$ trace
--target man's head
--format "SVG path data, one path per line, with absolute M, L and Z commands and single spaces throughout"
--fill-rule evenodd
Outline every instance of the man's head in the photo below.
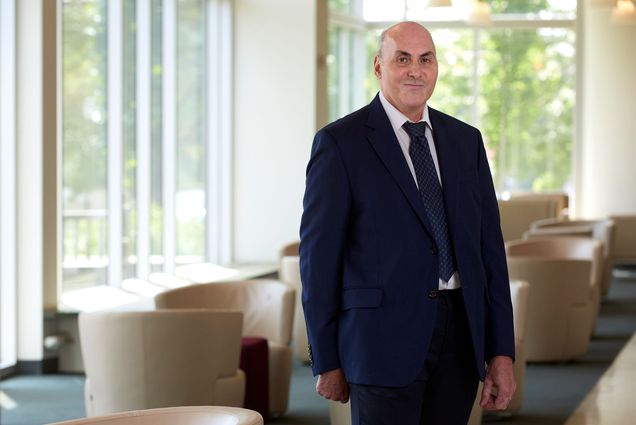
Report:
M 374 71 L 380 83 L 381 91 L 390 103 L 412 120 L 416 121 L 420 119 L 425 105 L 432 94 L 437 80 L 438 72 L 438 67 L 435 46 L 428 30 L 419 24 L 412 22 L 401 22 L 386 29 L 381 35 L 377 54 L 374 61 Z

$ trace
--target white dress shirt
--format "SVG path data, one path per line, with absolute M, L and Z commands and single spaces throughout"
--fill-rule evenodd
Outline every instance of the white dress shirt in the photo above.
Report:
M 409 152 L 410 138 L 402 126 L 406 122 L 410 120 L 387 100 L 380 90 L 379 97 L 382 105 L 389 119 L 405 159 L 417 187 L 417 179 L 412 161 Z M 425 105 L 422 117 L 418 122 L 426 122 L 426 127 L 425 134 L 436 170 L 439 181 L 441 186 L 441 176 L 439 166 L 433 135 L 433 131 L 429 116 L 429 110 L 427 105 Z M 458 273 L 456 270 L 447 283 L 441 277 L 439 280 L 439 290 L 454 289 L 461 287 Z

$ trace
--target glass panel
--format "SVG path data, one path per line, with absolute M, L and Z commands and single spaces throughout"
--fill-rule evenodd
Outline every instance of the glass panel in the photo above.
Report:
M 358 15 L 357 10 L 360 6 L 358 5 L 364 0 L 328 0 L 328 8 L 330 12 L 335 12 L 341 14 L 354 16 Z
M 572 30 L 560 29 L 517 30 L 506 29 L 484 33 L 480 66 L 481 95 L 479 101 L 481 124 L 491 156 L 493 172 L 498 191 L 521 190 L 533 190 L 537 191 L 569 189 L 570 184 L 575 88 L 575 36 Z
M 85 0 L 81 1 L 63 1 L 62 6 L 63 34 L 62 40 L 63 164 L 63 188 L 62 192 L 63 226 L 64 290 L 106 284 L 107 250 L 107 218 L 106 173 L 107 158 L 106 131 L 106 0 Z
M 176 203 L 177 237 L 177 263 L 201 261 L 205 258 L 205 178 L 206 174 L 205 161 L 206 156 L 205 141 L 205 34 L 205 2 L 201 0 L 179 0 L 178 5 L 177 38 L 177 97 L 177 190 Z
M 375 95 L 379 92 L 379 83 L 374 72 L 374 59 L 378 49 L 378 42 L 381 31 L 377 30 L 378 31 L 368 31 L 365 38 L 367 59 L 365 67 L 364 90 L 366 99 L 365 104 L 371 101 Z M 354 85 L 359 83 L 354 81 Z
M 365 0 L 363 6 L 363 14 L 364 20 L 371 22 L 374 21 L 386 22 L 403 20 L 405 14 L 405 0 L 394 0 L 390 1 L 382 0 Z
M 163 75 L 162 58 L 163 37 L 162 32 L 162 0 L 152 0 L 151 5 L 151 65 L 152 69 L 151 82 L 151 155 L 152 160 L 151 169 L 151 188 L 150 197 L 151 201 L 150 212 L 150 250 L 151 254 L 150 263 L 150 272 L 156 272 L 161 271 L 164 263 L 163 252 L 163 233 L 162 158 L 162 79 Z
M 475 57 L 473 49 L 474 37 L 474 30 L 462 30 L 438 29 L 431 32 L 436 45 L 439 67 L 438 81 L 434 92 L 430 100 L 430 106 L 470 123 L 476 124 L 473 106 L 474 102 L 473 66 Z
M 573 116 L 575 96 L 575 31 L 568 28 L 542 28 L 538 30 L 464 28 L 439 28 L 431 31 L 437 46 L 440 73 L 436 89 L 430 102 L 432 106 L 474 125 L 482 130 L 498 191 L 525 190 L 543 191 L 571 189 L 571 161 L 573 137 Z M 328 86 L 330 119 L 334 120 L 355 109 L 349 100 L 360 85 L 360 79 L 346 77 L 357 75 L 353 67 L 362 67 L 362 61 L 350 61 L 359 52 L 344 35 L 353 31 L 337 23 L 329 29 Z M 490 0 L 493 13 L 530 22 L 556 18 L 574 21 L 576 10 L 576 0 L 533 0 L 522 2 Z M 368 30 L 367 49 L 368 61 L 365 69 L 364 88 L 369 99 L 377 92 L 378 86 L 371 64 L 380 30 Z M 397 9 L 404 2 L 385 2 L 366 0 L 364 18 L 369 20 L 368 10 L 373 10 L 389 25 L 392 20 L 399 20 Z M 438 15 L 460 20 L 473 0 L 453 0 L 453 8 L 435 8 Z M 409 18 L 416 19 L 434 11 L 416 0 L 407 0 Z
M 328 69 L 327 74 L 328 84 L 327 82 L 328 98 L 328 113 L 329 121 L 333 121 L 339 117 L 339 112 L 338 108 L 339 100 L 338 78 L 339 74 L 339 64 L 337 52 L 338 50 L 338 33 L 342 30 L 330 24 L 328 32 L 328 46 L 327 65 Z

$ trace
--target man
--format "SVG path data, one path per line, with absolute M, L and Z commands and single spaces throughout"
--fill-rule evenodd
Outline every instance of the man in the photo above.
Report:
M 415 22 L 401 22 L 383 32 L 373 67 L 382 90 L 370 104 L 322 129 L 316 134 L 307 171 L 300 249 L 302 295 L 314 374 L 319 375 L 316 387 L 318 393 L 328 399 L 346 402 L 350 394 L 353 424 L 466 424 L 475 397 L 479 379 L 485 380 L 480 403 L 486 410 L 505 409 L 515 390 L 513 373 L 514 343 L 512 313 L 508 276 L 495 194 L 481 135 L 477 129 L 426 106 L 437 81 L 438 68 L 435 47 L 429 31 Z

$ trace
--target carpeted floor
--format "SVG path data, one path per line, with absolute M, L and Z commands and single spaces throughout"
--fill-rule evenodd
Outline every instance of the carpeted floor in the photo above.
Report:
M 597 328 L 588 353 L 576 362 L 543 365 L 529 364 L 527 370 L 523 409 L 514 416 L 506 418 L 486 417 L 484 421 L 503 425 L 508 424 L 561 425 L 582 400 L 615 357 L 622 347 L 636 330 L 636 279 L 615 279 L 608 297 L 603 303 Z M 42 376 L 19 376 L 0 381 L 0 425 L 36 425 L 84 416 L 83 397 L 83 375 L 46 375 Z M 268 422 L 273 424 L 316 425 L 328 425 L 329 419 L 327 403 L 314 393 L 314 380 L 308 367 L 295 362 L 293 373 L 289 409 L 286 415 Z

